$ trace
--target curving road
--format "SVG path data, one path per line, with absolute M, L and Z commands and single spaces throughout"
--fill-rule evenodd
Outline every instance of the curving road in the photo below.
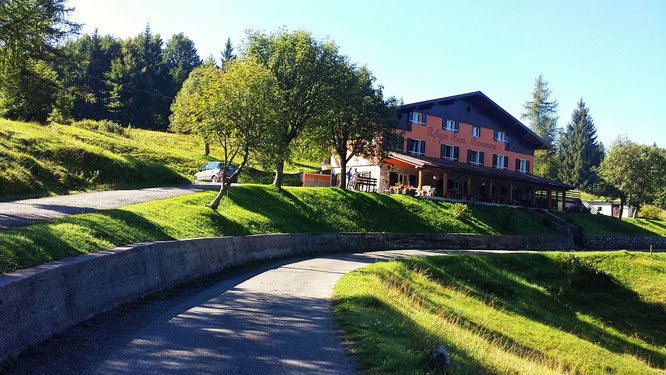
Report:
M 409 256 L 425 256 L 467 252 L 490 252 L 469 250 L 447 251 L 394 250 L 377 252 L 326 255 L 315 258 L 282 260 L 222 273 L 215 279 L 189 288 L 177 295 L 163 300 L 149 299 L 112 311 L 74 328 L 21 357 L 10 370 L 10 374 L 309 374 L 354 374 L 352 361 L 346 356 L 333 326 L 329 306 L 329 298 L 333 285 L 345 273 L 373 262 Z
M 196 184 L 171 187 L 160 187 L 140 189 L 119 190 L 81 193 L 48 197 L 7 201 L 0 201 L 0 229 L 25 225 L 36 221 L 95 211 L 99 210 L 116 208 L 132 204 L 162 199 L 214 189 L 219 189 L 220 183 L 200 183 Z

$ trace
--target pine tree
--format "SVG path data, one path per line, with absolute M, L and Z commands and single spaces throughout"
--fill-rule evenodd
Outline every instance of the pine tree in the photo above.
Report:
M 234 48 L 233 48 L 231 43 L 230 38 L 228 38 L 225 45 L 225 49 L 221 52 L 221 66 L 224 67 L 224 64 L 228 61 L 235 59 L 237 57 L 233 52 Z
M 530 129 L 536 133 L 551 149 L 547 151 L 541 150 L 535 151 L 534 160 L 534 173 L 541 176 L 552 179 L 556 178 L 559 168 L 559 161 L 555 154 L 557 152 L 552 148 L 556 145 L 559 132 L 557 125 L 557 110 L 558 102 L 555 100 L 550 100 L 551 91 L 548 87 L 548 84 L 540 74 L 535 81 L 535 85 L 531 100 L 526 101 L 524 105 L 525 113 L 521 114 L 522 119 L 527 120 Z
M 192 70 L 203 63 L 199 56 L 192 40 L 186 37 L 182 32 L 174 35 L 167 43 L 163 53 L 163 58 L 166 68 L 171 79 L 171 92 L 170 96 L 175 96 L 180 89 L 183 83 L 188 77 Z
M 572 114 L 571 120 L 568 124 L 564 134 L 561 138 L 559 147 L 561 164 L 558 174 L 559 179 L 564 182 L 586 191 L 594 191 L 598 181 L 598 177 L 595 170 L 599 165 L 603 159 L 604 153 L 603 145 L 597 141 L 596 129 L 589 111 L 582 98 L 581 98 Z

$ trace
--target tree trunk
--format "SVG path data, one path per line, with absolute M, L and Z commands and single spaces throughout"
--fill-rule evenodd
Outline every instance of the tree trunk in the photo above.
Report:
M 281 188 L 283 176 L 284 166 L 284 160 L 279 160 L 277 163 L 273 185 L 279 188 Z
M 636 207 L 634 209 L 632 216 L 633 219 L 636 219 L 637 217 L 638 212 L 640 207 L 640 205 L 636 205 Z
M 205 155 L 208 156 L 210 152 L 210 147 L 208 142 L 205 142 Z
M 341 158 L 340 161 L 341 172 L 340 179 L 340 188 L 344 190 L 346 190 L 348 181 L 347 180 L 347 162 L 345 158 Z
M 621 196 L 620 199 L 620 206 L 619 215 L 618 219 L 621 221 L 622 220 L 623 210 L 626 200 L 627 199 L 623 196 Z
M 226 177 L 222 182 L 218 193 L 214 199 L 207 206 L 215 210 L 217 209 L 221 200 L 227 192 L 230 182 L 226 182 Z

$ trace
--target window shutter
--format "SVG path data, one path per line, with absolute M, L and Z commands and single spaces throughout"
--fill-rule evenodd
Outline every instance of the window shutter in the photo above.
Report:
M 454 122 L 455 131 L 459 131 L 459 122 L 457 121 Z
M 422 121 L 424 125 L 426 123 L 426 119 L 427 115 L 424 113 L 422 113 Z
M 459 148 L 458 146 L 454 146 L 453 151 L 454 151 L 454 155 L 453 156 L 454 160 L 459 160 Z
M 526 173 L 530 173 L 530 162 L 528 159 L 526 162 Z
M 426 155 L 425 154 L 426 146 L 426 142 L 427 141 L 423 140 L 421 142 L 420 154 Z
M 518 171 L 519 171 L 520 163 L 519 164 L 520 160 L 521 159 L 516 158 L 515 161 L 515 170 Z
M 409 112 L 408 119 L 409 122 L 414 122 L 414 112 Z
M 480 152 L 479 155 L 479 163 L 480 165 L 484 165 L 484 152 Z
M 492 166 L 495 167 L 497 166 L 497 161 L 498 157 L 497 159 L 498 155 L 497 154 L 493 154 L 493 159 Z
M 494 130 L 494 140 L 498 140 L 498 131 L 496 130 Z
M 469 150 L 468 148 L 467 153 L 467 162 L 470 163 L 472 162 L 472 150 Z
M 509 161 L 508 156 L 503 156 L 504 160 L 504 166 L 503 164 L 504 169 L 508 169 L 508 163 Z

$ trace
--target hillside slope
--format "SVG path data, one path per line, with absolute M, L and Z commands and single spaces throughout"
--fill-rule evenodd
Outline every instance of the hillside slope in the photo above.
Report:
M 133 205 L 112 210 L 107 210 L 49 220 L 26 226 L 0 231 L 0 273 L 30 267 L 51 261 L 137 242 L 202 237 L 267 233 L 327 232 L 345 231 L 358 232 L 418 232 L 558 235 L 555 231 L 536 222 L 526 211 L 501 207 L 471 206 L 471 216 L 463 220 L 456 219 L 452 213 L 452 203 L 428 201 L 405 196 L 343 191 L 329 188 L 290 188 L 279 190 L 271 186 L 245 185 L 231 187 L 228 201 L 223 201 L 217 211 L 204 206 L 215 196 L 216 192 L 207 192 Z

